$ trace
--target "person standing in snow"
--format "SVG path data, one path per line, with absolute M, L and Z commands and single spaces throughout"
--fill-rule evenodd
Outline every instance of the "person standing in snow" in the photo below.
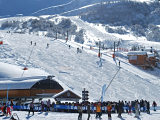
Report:
M 2 108 L 3 115 L 6 115 L 6 107 L 7 109 L 5 102 Z
M 109 120 L 111 120 L 111 116 L 112 104 L 111 106 L 110 101 L 107 106 L 108 119 Z
M 31 111 L 32 113 L 33 111 L 33 116 L 34 114 L 34 105 L 33 100 L 30 104 L 30 107 L 28 115 L 29 117 Z
M 123 110 L 123 106 L 122 102 L 119 101 L 118 106 L 118 117 L 121 118 L 122 116 L 121 115 Z
M 135 106 L 135 117 L 138 118 L 139 118 L 139 108 L 138 101 L 136 101 Z
M 50 103 L 51 105 L 50 99 L 48 99 L 47 104 L 47 111 L 50 111 Z
M 78 111 L 79 115 L 78 116 L 78 120 L 82 120 L 82 111 L 83 113 L 82 105 L 80 103 L 78 106 Z
M 11 109 L 9 105 L 9 101 L 7 104 L 7 111 L 6 116 L 7 118 L 8 114 L 9 114 L 11 118 Z
M 119 61 L 119 69 L 120 67 L 120 59 Z
M 41 101 L 41 110 L 43 113 L 44 109 L 44 103 L 45 102 Z
M 147 105 L 147 114 L 150 114 L 150 104 L 148 100 Z
M 156 111 L 157 104 L 154 100 L 152 106 L 154 107 L 154 111 Z
M 132 106 L 130 101 L 129 100 L 128 105 L 129 109 L 128 114 L 132 115 Z
M 32 46 L 32 42 L 31 40 L 31 44 Z
M 90 103 L 88 103 L 87 108 L 88 117 L 87 120 L 91 119 L 90 118 L 90 106 L 91 108 Z
M 101 103 L 99 101 L 98 104 L 96 106 L 96 118 L 101 118 Z
M 11 111 L 13 111 L 13 107 L 14 103 L 13 105 L 13 100 L 10 100 Z
M 49 43 L 47 43 L 47 48 L 49 48 Z
M 78 54 L 80 49 L 78 47 L 77 50 L 77 54 Z

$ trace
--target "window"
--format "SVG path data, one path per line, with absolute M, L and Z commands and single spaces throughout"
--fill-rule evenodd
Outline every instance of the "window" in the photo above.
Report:
M 42 80 L 34 84 L 31 88 L 32 89 L 62 89 L 63 90 L 62 86 L 57 82 L 53 80 L 47 79 L 46 80 Z
M 137 60 L 137 56 L 129 56 L 129 60 Z

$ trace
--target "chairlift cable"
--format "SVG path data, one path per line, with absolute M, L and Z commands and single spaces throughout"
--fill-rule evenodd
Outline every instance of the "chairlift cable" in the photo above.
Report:
M 28 60 L 27 60 L 24 68 L 26 68 L 29 61 L 33 52 L 34 48 L 34 46 L 33 46 L 29 56 Z M 23 77 L 25 69 L 24 71 L 23 69 L 23 72 L 21 76 L 21 79 Z
M 105 93 L 107 91 L 114 79 L 120 70 L 120 68 L 119 68 L 111 80 L 109 84 L 105 90 Z M 102 96 L 101 96 L 99 100 L 100 100 Z

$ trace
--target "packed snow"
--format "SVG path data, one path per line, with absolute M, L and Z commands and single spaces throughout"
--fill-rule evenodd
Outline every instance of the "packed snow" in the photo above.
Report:
M 65 113 L 61 112 L 63 113 L 55 112 L 35 112 L 35 113 L 33 116 L 32 113 L 28 116 L 28 112 L 26 111 L 20 112 L 22 111 L 13 111 L 13 113 L 17 113 L 18 116 L 20 120 L 45 120 L 43 119 L 50 120 L 74 120 L 78 119 L 78 113 Z M 152 109 L 151 114 L 143 113 L 142 112 L 139 118 L 139 120 L 159 120 L 160 118 L 160 111 L 156 111 L 155 113 Z M 138 120 L 138 118 L 133 117 L 135 116 L 133 112 L 132 115 L 129 115 L 125 113 L 126 114 L 122 114 L 122 118 L 118 118 L 117 116 L 119 115 L 115 114 L 112 114 L 112 120 Z M 102 114 L 102 120 L 108 120 L 108 118 L 107 114 Z M 86 120 L 88 116 L 86 113 L 83 113 L 82 118 L 82 120 Z M 95 114 L 91 114 L 90 120 L 98 120 L 95 118 Z M 3 119 L 1 120 L 7 119 L 10 117 L 0 117 L 1 118 Z M 15 118 L 17 119 L 16 115 Z
M 69 88 L 75 90 L 79 95 L 84 88 L 90 91 L 89 96 L 91 100 L 98 100 L 101 96 L 101 89 L 104 84 L 108 84 L 115 74 L 119 68 L 116 60 L 115 62 L 111 56 L 112 52 L 107 53 L 105 50 L 101 60 L 97 57 L 98 52 L 95 50 L 91 50 L 84 46 L 82 53 L 77 53 L 78 46 L 81 50 L 81 45 L 70 41 L 65 44 L 65 40 L 54 40 L 54 38 L 51 38 L 29 34 L 10 33 L 6 33 L 6 31 L 0 31 L 0 35 L 3 37 L 4 45 L 0 46 L 1 51 L 3 51 L 0 56 L 1 57 L 0 61 L 9 63 L 21 66 L 25 66 L 29 56 L 33 48 L 33 52 L 30 59 L 27 63 L 28 70 L 33 67 L 41 69 L 50 74 L 55 76 L 63 83 Z M 160 92 L 159 91 L 160 85 L 158 81 L 159 77 L 148 73 L 145 71 L 134 66 L 130 64 L 126 61 L 121 61 L 121 68 L 105 95 L 104 100 L 118 101 L 119 100 L 127 100 L 144 99 L 152 101 L 154 100 L 159 101 L 158 97 Z M 93 34 L 98 36 L 97 31 L 92 31 L 92 35 Z M 70 50 L 68 45 L 72 45 L 71 46 Z M 49 43 L 49 47 L 47 47 L 47 43 Z M 31 40 L 33 43 L 31 46 Z M 36 41 L 36 47 L 34 44 Z

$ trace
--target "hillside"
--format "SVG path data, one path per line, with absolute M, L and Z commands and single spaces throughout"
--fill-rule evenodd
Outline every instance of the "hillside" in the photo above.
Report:
M 85 29 L 88 40 L 83 44 L 83 48 L 82 53 L 77 53 L 78 46 L 81 49 L 82 44 L 74 42 L 74 38 L 71 37 L 67 44 L 64 39 L 53 40 L 55 39 L 51 37 L 47 37 L 42 34 L 30 33 L 14 33 L 14 30 L 11 30 L 9 34 L 7 30 L 1 30 L 0 33 L 1 39 L 5 42 L 0 47 L 1 54 L 0 55 L 0 62 L 10 63 L 15 65 L 24 67 L 31 51 L 33 50 L 31 57 L 27 64 L 27 68 L 37 68 L 42 70 L 48 73 L 56 76 L 59 81 L 60 81 L 71 89 L 75 91 L 79 94 L 81 94 L 82 89 L 85 88 L 90 91 L 90 100 L 99 100 L 101 93 L 101 89 L 104 84 L 108 85 L 111 80 L 119 68 L 116 63 L 111 56 L 112 51 L 108 50 L 108 51 L 105 50 L 104 49 L 101 62 L 97 56 L 98 50 L 90 50 L 89 47 L 91 45 L 95 46 L 94 40 L 90 43 L 90 39 L 98 39 L 102 40 L 106 36 L 110 34 L 101 31 L 104 29 L 98 29 L 96 25 L 84 22 L 77 17 L 71 17 L 72 24 L 76 25 L 79 30 L 81 28 Z M 116 60 L 121 59 L 121 68 L 118 73 L 105 95 L 104 100 L 110 100 L 114 101 L 123 100 L 127 100 L 144 99 L 152 101 L 154 100 L 159 101 L 158 97 L 160 93 L 160 84 L 158 83 L 159 75 L 159 69 L 155 69 L 155 71 L 145 71 L 129 64 L 125 58 L 119 56 Z M 140 41 L 123 41 L 121 45 L 128 47 L 128 45 L 139 44 Z M 149 47 L 151 45 L 159 48 L 160 44 L 155 44 L 152 42 L 148 42 L 141 40 L 141 43 Z M 116 37 L 111 34 L 110 38 L 114 39 Z M 23 18 L 9 18 L 12 19 L 25 19 Z M 1 23 L 5 21 L 7 19 L 2 19 Z M 59 20 L 64 18 L 59 16 Z M 25 20 L 29 19 L 26 16 Z M 33 45 L 36 41 L 36 46 Z M 47 43 L 50 45 L 47 48 Z M 69 50 L 69 45 L 72 47 Z M 126 54 L 122 52 L 121 55 Z M 31 40 L 33 44 L 31 46 Z M 112 45 L 112 42 L 108 44 Z M 101 38 L 102 34 L 104 37 Z
M 104 100 L 109 101 L 144 99 L 151 101 L 155 100 L 160 103 L 159 97 L 160 95 L 160 85 L 159 81 L 160 75 L 160 69 L 157 67 L 152 70 L 150 69 L 145 70 L 139 67 L 134 66 L 128 63 L 127 56 L 127 51 L 130 51 L 133 47 L 149 49 L 152 47 L 159 51 L 160 47 L 160 32 L 159 23 L 160 18 L 159 13 L 160 7 L 160 3 L 147 0 L 134 1 L 121 1 L 117 0 L 113 1 L 104 0 L 102 6 L 98 0 L 48 0 L 47 1 L 41 0 L 26 0 L 28 1 L 16 0 L 12 1 L 6 0 L 0 0 L 0 4 L 2 12 L 0 14 L 1 17 L 0 22 L 0 39 L 4 44 L 0 46 L 0 66 L 1 64 L 0 73 L 0 78 L 14 78 L 30 76 L 48 75 L 48 74 L 56 76 L 57 81 L 61 83 L 65 89 L 71 89 L 80 95 L 84 87 L 89 91 L 89 96 L 90 100 L 96 101 L 100 100 L 102 87 L 105 83 L 107 86 L 115 75 L 115 78 L 104 96 Z M 112 59 L 114 41 L 117 45 L 117 46 L 126 50 L 122 51 L 116 52 L 116 60 Z M 103 45 L 105 49 L 101 50 L 102 54 L 102 59 L 97 58 L 99 41 Z M 28 71 L 23 71 L 22 68 L 26 66 L 28 67 Z M 119 59 L 121 62 L 121 69 L 118 65 Z M 76 52 L 78 47 L 81 52 Z M 7 15 L 14 17 L 3 17 Z M 24 76 L 20 75 L 24 72 Z M 67 36 L 68 36 L 68 40 L 66 41 Z
M 27 16 L 34 15 L 49 15 L 58 14 L 76 9 L 84 6 L 93 4 L 98 3 L 99 3 L 99 0 L 57 0 L 26 0 L 28 1 L 16 0 L 13 1 L 9 0 L 0 0 L 0 4 L 1 10 L 0 16 L 3 17 L 21 15 Z M 136 0 L 139 2 L 150 2 L 155 0 Z M 113 2 L 118 0 L 110 0 L 103 0 L 103 2 Z

